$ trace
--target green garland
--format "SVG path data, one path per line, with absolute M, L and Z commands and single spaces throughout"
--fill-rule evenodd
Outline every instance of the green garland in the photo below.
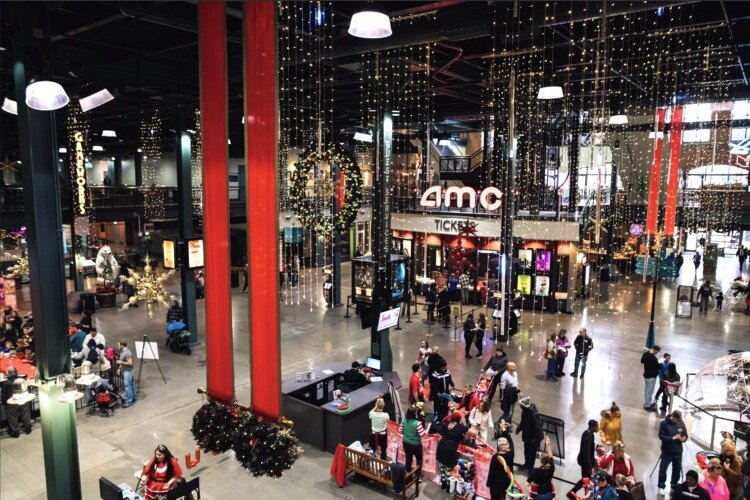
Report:
M 191 431 L 196 442 L 201 449 L 206 452 L 217 453 L 223 453 L 231 449 L 233 442 L 233 434 L 236 427 L 237 419 L 237 413 L 233 411 L 228 406 L 209 400 L 194 414 Z
M 194 415 L 191 431 L 196 442 L 203 451 L 215 453 L 223 453 L 234 449 L 236 460 L 255 476 L 267 476 L 278 478 L 282 476 L 283 472 L 291 468 L 301 452 L 296 436 L 291 429 L 292 422 L 282 419 L 278 424 L 261 418 L 248 411 L 240 410 L 236 405 L 228 405 L 209 399 Z
M 336 145 L 330 145 L 328 149 L 319 154 L 313 149 L 306 149 L 295 164 L 295 170 L 291 176 L 291 183 L 289 189 L 289 199 L 292 211 L 299 219 L 303 226 L 316 230 L 325 235 L 344 232 L 351 227 L 355 220 L 362 201 L 362 179 L 360 170 L 354 158 Z M 314 168 L 323 162 L 328 163 L 335 163 L 344 177 L 344 203 L 335 216 L 325 215 L 318 212 L 307 192 L 308 180 Z

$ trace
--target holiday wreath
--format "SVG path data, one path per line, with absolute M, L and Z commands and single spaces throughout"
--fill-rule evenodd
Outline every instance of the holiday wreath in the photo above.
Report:
M 292 422 L 284 419 L 277 423 L 258 417 L 247 409 L 238 405 L 228 405 L 209 399 L 194 415 L 191 431 L 196 442 L 203 451 L 219 454 L 233 449 L 235 453 L 235 457 L 245 469 L 249 470 L 255 477 L 265 475 L 276 478 L 281 477 L 284 471 L 290 469 L 299 456 L 300 450 L 297 437 L 291 429 Z
M 336 145 L 332 145 L 320 154 L 312 149 L 305 150 L 295 164 L 295 170 L 292 174 L 289 195 L 292 211 L 299 219 L 303 226 L 316 230 L 325 235 L 342 232 L 348 229 L 354 222 L 362 201 L 362 179 L 360 170 L 353 157 Z M 316 206 L 316 202 L 307 194 L 308 184 L 311 173 L 319 168 L 320 163 L 329 163 L 337 165 L 344 180 L 344 203 L 334 216 L 324 214 Z

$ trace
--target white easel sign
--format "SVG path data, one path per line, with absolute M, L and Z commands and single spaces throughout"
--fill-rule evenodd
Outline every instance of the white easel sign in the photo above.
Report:
M 157 342 L 151 342 L 135 341 L 136 353 L 136 357 L 140 359 L 147 359 L 157 360 L 159 359 L 158 344 Z

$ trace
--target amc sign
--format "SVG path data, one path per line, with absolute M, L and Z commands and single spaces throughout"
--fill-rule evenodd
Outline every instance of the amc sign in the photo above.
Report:
M 444 203 L 446 208 L 453 206 L 460 208 L 464 207 L 464 202 L 468 200 L 468 207 L 473 208 L 476 206 L 477 194 L 476 190 L 470 187 L 459 187 L 453 186 L 449 187 L 445 190 L 444 199 L 441 186 L 433 186 L 423 193 L 420 202 L 421 206 L 427 208 L 435 208 L 439 207 Z M 480 205 L 487 211 L 491 211 L 499 209 L 501 205 L 502 192 L 496 187 L 489 187 L 482 190 L 478 197 Z

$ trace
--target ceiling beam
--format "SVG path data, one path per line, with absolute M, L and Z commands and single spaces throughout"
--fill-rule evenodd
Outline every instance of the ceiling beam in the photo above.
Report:
M 720 4 L 727 24 L 727 28 L 730 36 L 730 40 L 734 47 L 737 58 L 742 76 L 745 86 L 748 86 L 748 79 L 741 56 L 735 40 L 735 38 L 730 19 L 727 12 L 724 1 L 720 0 Z

